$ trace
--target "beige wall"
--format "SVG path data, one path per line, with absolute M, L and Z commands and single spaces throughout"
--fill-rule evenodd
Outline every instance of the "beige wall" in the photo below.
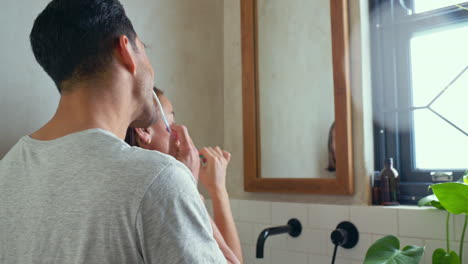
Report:
M 177 121 L 188 126 L 197 145 L 223 145 L 223 63 L 223 25 L 222 21 L 223 7 L 221 1 L 205 0 L 190 1 L 180 0 L 121 0 L 139 35 L 150 47 L 148 53 L 156 74 L 156 84 L 165 91 L 174 104 Z M 19 1 L 6 1 L 0 10 L 0 34 L 2 38 L 0 45 L 0 78 L 1 82 L 0 91 L 0 158 L 13 146 L 20 137 L 36 130 L 52 116 L 58 103 L 59 95 L 51 80 L 36 62 L 31 51 L 28 37 L 35 17 L 50 0 L 21 0 Z
M 32 132 L 48 120 L 53 114 L 58 104 L 58 93 L 53 83 L 36 62 L 30 48 L 29 35 L 34 19 L 49 1 L 46 0 L 23 0 L 19 1 L 3 1 L 0 10 L 0 35 L 3 39 L 0 43 L 0 160 L 21 136 Z
M 372 121 L 370 95 L 368 33 L 367 24 L 362 22 L 367 21 L 367 8 L 365 0 L 355 1 L 350 1 L 352 44 L 352 83 L 354 150 L 355 184 L 356 193 L 352 196 L 297 195 L 285 194 L 274 194 L 248 193 L 243 190 L 242 105 L 242 92 L 240 26 L 240 2 L 236 0 L 224 0 L 224 112 L 225 132 L 224 137 L 225 147 L 232 152 L 233 156 L 228 175 L 228 187 L 232 198 L 239 199 L 302 202 L 353 204 L 365 204 L 368 200 L 368 188 L 369 176 L 373 170 Z
M 160 89 L 164 90 L 174 106 L 176 114 L 176 121 L 187 126 L 197 146 L 205 146 L 222 145 L 224 129 L 223 118 L 223 33 L 223 23 L 223 2 L 214 0 L 198 0 L 194 1 L 180 0 L 122 0 L 127 12 L 140 36 L 149 47 L 148 54 L 155 70 L 155 82 Z

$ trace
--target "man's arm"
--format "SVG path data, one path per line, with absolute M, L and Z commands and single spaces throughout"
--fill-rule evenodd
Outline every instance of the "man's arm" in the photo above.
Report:
M 185 165 L 192 171 L 195 181 L 198 181 L 198 173 L 200 169 L 200 161 L 198 154 L 205 155 L 209 164 L 207 168 L 202 169 L 201 173 L 205 187 L 209 187 L 210 193 L 217 193 L 219 189 L 225 189 L 226 168 L 230 158 L 230 154 L 226 152 L 222 152 L 219 148 L 211 149 L 204 149 L 198 152 L 186 128 L 182 126 L 172 125 L 173 134 L 171 135 L 170 148 L 170 154 Z M 215 196 L 223 199 L 220 204 L 216 202 L 215 224 L 211 221 L 216 241 L 223 252 L 227 260 L 233 263 L 239 262 L 242 263 L 242 255 L 240 243 L 232 216 L 228 197 L 220 194 Z M 227 207 L 219 209 L 216 205 L 225 203 L 227 200 Z M 231 252 L 235 253 L 236 259 L 231 256 Z M 220 225 L 221 230 L 217 229 L 216 224 Z
M 227 263 L 213 235 L 209 217 L 200 199 L 191 175 L 186 167 L 179 163 L 175 162 L 167 166 L 153 182 L 142 199 L 139 211 L 136 217 L 136 234 L 138 247 L 143 257 L 144 263 Z

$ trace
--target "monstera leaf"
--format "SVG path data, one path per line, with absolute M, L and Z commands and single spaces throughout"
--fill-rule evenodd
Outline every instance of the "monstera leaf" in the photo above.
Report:
M 453 251 L 450 252 L 450 254 L 445 251 L 444 249 L 440 248 L 436 250 L 435 250 L 432 257 L 432 264 L 460 264 L 460 261 L 458 255 Z
M 430 187 L 439 200 L 441 205 L 449 212 L 455 214 L 468 214 L 468 184 L 457 182 L 446 182 L 448 183 L 435 184 Z
M 424 252 L 424 248 L 415 246 L 408 246 L 401 250 L 400 249 L 400 243 L 397 237 L 393 236 L 387 236 L 378 240 L 371 246 L 367 252 L 364 264 L 418 264 L 420 261 Z
M 418 206 L 421 207 L 425 206 L 429 206 L 429 205 L 441 210 L 445 210 L 445 209 L 435 195 L 432 194 L 425 197 L 424 197 L 418 201 Z

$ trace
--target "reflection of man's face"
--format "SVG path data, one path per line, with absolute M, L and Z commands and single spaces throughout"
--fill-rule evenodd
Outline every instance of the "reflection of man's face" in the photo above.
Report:
M 335 141 L 336 137 L 335 126 L 333 126 L 332 131 L 332 150 L 334 157 L 335 160 L 335 155 L 336 149 L 335 144 L 336 146 L 336 139 Z
M 137 48 L 135 52 L 134 51 L 136 66 L 136 74 L 134 82 L 135 82 L 137 98 L 139 106 L 141 106 L 141 110 L 136 120 L 132 122 L 131 126 L 136 127 L 148 127 L 154 123 L 157 119 L 157 107 L 153 99 L 153 94 L 154 72 L 150 62 L 145 51 L 145 46 L 137 36 L 135 41 Z
M 336 148 L 335 150 L 336 142 L 335 138 L 336 136 L 335 129 L 335 125 L 332 125 L 331 129 L 330 127 L 328 146 L 328 170 L 331 171 L 335 171 L 336 169 Z

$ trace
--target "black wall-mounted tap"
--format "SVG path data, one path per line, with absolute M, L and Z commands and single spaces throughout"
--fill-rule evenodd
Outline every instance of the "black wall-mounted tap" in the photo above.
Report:
M 344 248 L 349 249 L 354 248 L 358 244 L 359 240 L 359 232 L 355 225 L 350 222 L 345 221 L 340 223 L 337 227 L 331 234 L 331 238 L 332 242 L 335 246 L 332 258 L 332 264 L 336 263 L 335 262 L 338 247 L 340 246 Z
M 260 234 L 257 241 L 256 254 L 256 258 L 263 258 L 264 256 L 264 245 L 267 238 L 272 235 L 276 235 L 286 233 L 293 237 L 297 237 L 301 234 L 302 230 L 302 226 L 298 219 L 290 219 L 287 224 L 288 225 L 283 226 L 273 227 L 264 229 Z

